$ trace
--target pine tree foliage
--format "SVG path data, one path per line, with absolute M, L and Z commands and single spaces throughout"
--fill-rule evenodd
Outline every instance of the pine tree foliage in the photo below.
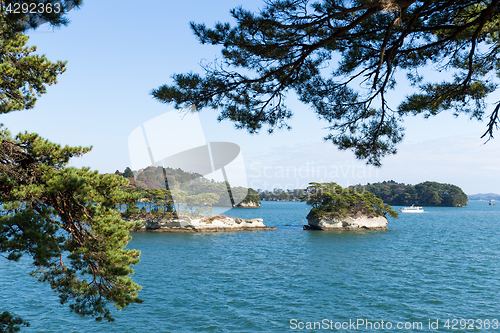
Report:
M 48 61 L 46 57 L 42 55 L 32 54 L 36 51 L 36 47 L 26 47 L 28 36 L 18 33 L 12 33 L 4 22 L 3 26 L 0 30 L 0 114 L 16 111 L 33 108 L 38 96 L 46 92 L 46 86 L 56 83 L 56 76 L 64 72 L 65 68 L 65 62 L 59 61 L 55 63 Z
M 129 167 L 126 167 L 125 171 L 124 169 L 123 177 L 128 178 L 133 178 L 134 176 L 134 175 L 132 171 Z
M 130 239 L 127 231 L 135 226 L 122 220 L 120 213 L 115 208 L 123 203 L 133 201 L 133 197 L 121 189 L 129 182 L 117 175 L 102 175 L 87 168 L 78 169 L 66 166 L 70 159 L 87 153 L 91 148 L 60 146 L 31 133 L 19 134 L 14 138 L 4 129 L 0 134 L 0 200 L 2 207 L 0 218 L 0 252 L 7 253 L 8 260 L 17 260 L 24 254 L 30 255 L 37 269 L 33 273 L 42 281 L 47 281 L 60 297 L 62 303 L 68 302 L 72 310 L 79 314 L 90 315 L 111 320 L 110 313 L 104 306 L 110 301 L 120 308 L 139 301 L 136 294 L 140 287 L 132 281 L 129 275 L 133 273 L 131 266 L 139 262 L 139 251 L 124 249 Z
M 342 218 L 349 217 L 356 218 L 361 216 L 376 217 L 382 216 L 385 217 L 388 215 L 394 218 L 398 218 L 398 214 L 391 206 L 384 204 L 382 200 L 369 192 L 359 191 L 355 188 L 343 188 L 334 182 L 324 183 L 311 182 L 308 187 L 304 190 L 304 194 L 301 198 L 301 201 L 305 201 L 308 205 L 313 206 L 307 217 L 308 219 L 313 218 L 331 217 Z
M 75 8 L 77 9 L 83 4 L 83 0 L 0 0 L 2 18 L 12 33 L 23 32 L 29 29 L 35 29 L 43 24 L 48 23 L 53 27 L 58 27 L 65 26 L 70 22 L 66 15 L 71 10 Z
M 130 240 L 128 230 L 137 225 L 122 220 L 119 208 L 123 204 L 134 202 L 138 196 L 123 191 L 129 180 L 117 175 L 102 175 L 87 168 L 67 167 L 69 160 L 89 152 L 91 148 L 60 146 L 32 133 L 21 133 L 13 137 L 6 128 L 0 127 L 0 252 L 5 259 L 16 261 L 26 254 L 32 258 L 34 267 L 32 274 L 43 282 L 47 282 L 59 296 L 62 304 L 67 303 L 76 314 L 93 316 L 98 320 L 114 320 L 107 305 L 111 303 L 120 309 L 130 304 L 143 302 L 138 298 L 139 285 L 133 282 L 130 276 L 133 272 L 132 266 L 139 262 L 139 251 L 125 248 Z M 21 32 L 47 21 L 56 26 L 68 23 L 63 10 L 58 15 L 37 19 L 37 15 L 22 15 L 16 18 L 4 13 L 0 16 L 0 112 L 5 113 L 32 108 L 39 96 L 46 92 L 46 86 L 56 83 L 56 77 L 64 71 L 64 62 L 51 63 L 45 56 L 35 55 L 35 47 L 26 47 L 27 37 Z M 0 314 L 0 332 L 14 332 L 27 322 L 7 312 Z M 62 1 L 70 10 L 71 3 L 78 4 L 82 1 Z M 42 4 L 47 1 L 35 1 Z
M 203 66 L 204 76 L 194 73 L 173 75 L 174 84 L 162 86 L 152 91 L 152 95 L 160 101 L 174 104 L 179 108 L 191 105 L 220 109 L 219 120 L 232 120 L 237 127 L 256 133 L 266 124 L 270 132 L 277 128 L 289 128 L 287 121 L 293 113 L 285 104 L 286 95 L 294 91 L 301 101 L 311 106 L 319 118 L 327 120 L 331 133 L 324 138 L 343 150 L 353 149 L 356 157 L 378 166 L 383 156 L 396 153 L 396 147 L 405 134 L 401 122 L 405 116 L 420 114 L 429 117 L 449 109 L 456 115 L 463 113 L 474 119 L 483 119 L 485 111 L 485 99 L 495 91 L 500 73 L 500 42 L 499 38 L 500 0 L 480 1 L 461 0 L 457 1 L 373 0 L 344 1 L 326 0 L 268 0 L 260 12 L 254 13 L 240 7 L 230 11 L 237 24 L 218 23 L 211 29 L 202 24 L 191 23 L 192 30 L 202 44 L 221 45 L 223 58 Z M 388 93 L 399 88 L 395 75 L 400 72 L 407 75 L 406 83 L 414 86 L 416 93 L 406 97 L 398 106 L 391 102 Z M 499 121 L 499 103 L 490 115 L 485 137 L 492 138 Z M 448 74 L 425 77 L 418 69 L 433 64 L 435 70 Z

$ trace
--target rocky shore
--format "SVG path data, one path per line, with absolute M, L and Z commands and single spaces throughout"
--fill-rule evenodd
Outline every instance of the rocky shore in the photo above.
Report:
M 362 216 L 354 218 L 352 217 L 342 217 L 344 218 L 323 216 L 319 218 L 308 218 L 308 225 L 304 225 L 303 228 L 305 230 L 382 230 L 387 229 L 388 220 L 383 216 L 374 217 Z
M 265 226 L 262 218 L 248 219 L 243 219 L 218 215 L 218 216 L 209 217 L 191 218 L 187 216 L 181 216 L 178 218 L 158 218 L 152 217 L 131 219 L 136 221 L 144 223 L 139 227 L 133 229 L 130 231 L 139 232 L 215 232 L 238 231 L 267 230 L 276 230 L 276 228 Z

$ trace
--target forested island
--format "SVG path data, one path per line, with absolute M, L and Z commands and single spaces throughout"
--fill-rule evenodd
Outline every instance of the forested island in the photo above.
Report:
M 394 218 L 398 218 L 398 213 L 373 194 L 369 192 L 360 192 L 355 188 L 344 188 L 333 182 L 329 183 L 311 183 L 305 190 L 301 200 L 312 206 L 312 208 L 307 216 L 308 224 L 303 228 L 307 230 L 346 230 L 369 229 L 386 229 L 387 221 L 386 214 Z
M 403 183 L 398 183 L 391 180 L 379 183 L 369 184 L 365 185 L 365 189 L 384 201 L 385 204 L 401 206 L 414 204 L 424 206 L 464 207 L 468 201 L 467 195 L 463 192 L 461 188 L 455 185 L 428 181 L 420 183 L 416 185 L 406 185 Z
M 122 172 L 118 171 L 114 173 L 129 179 L 129 184 L 125 190 L 135 195 L 138 201 L 145 204 L 140 210 L 136 204 L 127 204 L 124 214 L 125 217 L 150 214 L 165 217 L 177 215 L 181 213 L 189 214 L 210 213 L 211 207 L 243 207 L 247 208 L 260 207 L 260 200 L 257 191 L 243 187 L 231 187 L 229 183 L 205 179 L 201 174 L 186 172 L 180 169 L 165 168 L 161 167 L 150 166 L 140 171 L 133 171 L 128 167 Z M 174 204 L 174 196 L 182 199 L 182 207 Z
M 130 231 L 163 232 L 217 232 L 257 230 L 276 230 L 276 228 L 265 226 L 261 218 L 245 219 L 213 214 L 211 209 L 215 206 L 224 207 L 238 207 L 251 208 L 261 206 L 257 191 L 243 187 L 232 187 L 228 182 L 220 182 L 206 179 L 200 174 L 187 172 L 177 169 L 150 166 L 142 170 L 134 171 L 127 167 L 123 173 L 117 170 L 114 174 L 127 178 L 130 182 L 124 190 L 134 197 L 136 201 L 120 204 L 119 208 L 125 220 L 136 223 L 135 227 Z
M 118 171 L 114 172 L 130 180 L 129 191 L 139 193 L 143 202 L 155 202 L 155 206 L 166 211 L 174 212 L 173 207 L 168 207 L 168 201 L 172 202 L 169 184 L 177 184 L 186 183 L 192 180 L 197 180 L 196 190 L 191 187 L 190 191 L 206 194 L 193 201 L 193 206 L 203 200 L 214 206 L 227 207 L 232 205 L 232 196 L 241 197 L 247 193 L 242 202 L 232 206 L 237 207 L 260 207 L 260 201 L 300 201 L 306 193 L 306 189 L 274 189 L 273 191 L 248 189 L 243 187 L 231 187 L 229 199 L 226 194 L 230 185 L 225 182 L 218 182 L 206 180 L 199 174 L 186 172 L 180 169 L 149 167 L 136 173 L 136 177 L 131 169 L 127 167 L 123 173 Z M 351 186 L 350 188 L 360 192 L 369 192 L 381 199 L 385 204 L 396 206 L 416 205 L 425 206 L 460 207 L 467 205 L 469 197 L 456 185 L 427 181 L 415 185 L 400 183 L 391 180 L 371 184 Z M 207 198 L 208 193 L 216 195 Z
M 350 188 L 356 188 L 358 192 L 365 191 L 369 192 L 382 199 L 384 203 L 391 205 L 400 206 L 410 205 L 455 207 L 461 207 L 466 205 L 468 201 L 467 195 L 456 185 L 440 183 L 428 181 L 414 185 L 399 183 L 392 180 L 372 184 L 351 186 Z M 259 196 L 262 201 L 299 201 L 301 197 L 305 193 L 303 189 L 284 190 L 282 189 L 275 189 L 272 191 L 260 191 Z

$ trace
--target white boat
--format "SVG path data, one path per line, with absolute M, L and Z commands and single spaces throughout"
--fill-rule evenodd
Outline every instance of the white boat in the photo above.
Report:
M 401 212 L 406 213 L 423 213 L 424 211 L 422 207 L 412 205 L 411 207 L 403 207 L 401 210 Z

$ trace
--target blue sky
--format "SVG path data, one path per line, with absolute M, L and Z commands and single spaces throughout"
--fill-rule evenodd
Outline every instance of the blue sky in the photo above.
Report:
M 50 60 L 68 60 L 67 70 L 39 101 L 34 109 L 1 116 L 2 122 L 14 133 L 25 130 L 38 133 L 55 142 L 72 145 L 94 146 L 93 151 L 86 156 L 72 161 L 71 166 L 89 166 L 102 172 L 113 172 L 129 166 L 128 137 L 134 128 L 153 118 L 174 109 L 171 105 L 162 104 L 152 99 L 149 91 L 171 81 L 172 73 L 200 72 L 200 61 L 211 61 L 220 54 L 215 46 L 200 45 L 189 28 L 189 21 L 204 22 L 211 27 L 215 21 L 231 21 L 229 10 L 243 3 L 234 1 L 171 1 L 145 0 L 140 2 L 110 0 L 104 1 L 87 0 L 80 10 L 70 12 L 71 24 L 55 31 L 44 28 L 30 34 L 30 45 L 37 45 L 39 53 L 46 54 Z M 212 110 L 201 110 L 200 117 L 207 141 L 230 141 L 240 145 L 247 170 L 248 183 L 251 187 L 264 189 L 305 187 L 309 181 L 335 181 L 343 186 L 392 179 L 399 182 L 415 184 L 427 180 L 456 184 L 468 194 L 492 192 L 500 193 L 500 140 L 493 140 L 484 146 L 481 137 L 487 123 L 469 120 L 465 115 L 455 118 L 450 114 L 443 114 L 427 120 L 422 117 L 407 118 L 404 123 L 406 135 L 398 154 L 384 159 L 382 168 L 367 167 L 364 162 L 355 160 L 351 151 L 339 152 L 330 144 L 321 140 L 327 134 L 326 123 L 318 120 L 311 109 L 291 98 L 287 103 L 294 113 L 291 131 L 279 131 L 269 136 L 265 130 L 256 136 L 235 128 L 231 122 L 216 122 L 217 112 Z M 392 96 L 395 100 L 411 92 L 402 82 Z M 244 2 L 244 8 L 256 9 L 262 6 L 262 1 L 253 0 Z M 491 101 L 500 100 L 497 93 Z M 490 104 L 487 114 L 494 108 Z

